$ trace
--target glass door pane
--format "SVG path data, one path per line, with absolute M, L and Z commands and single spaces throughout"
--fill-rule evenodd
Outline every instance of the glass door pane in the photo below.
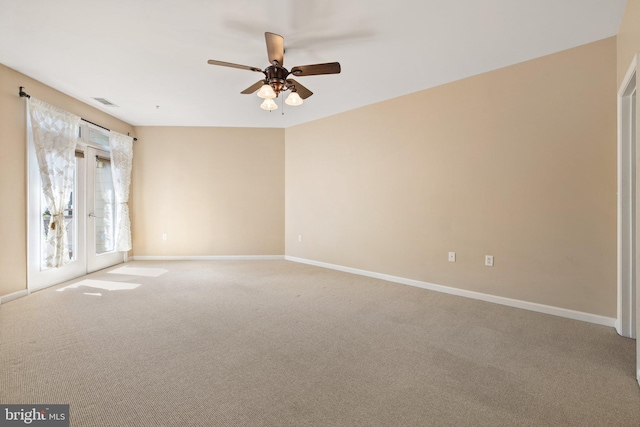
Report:
M 112 179 L 111 164 L 110 160 L 104 158 L 96 157 L 95 168 L 94 208 L 95 222 L 95 250 L 97 254 L 101 254 L 114 251 L 115 246 L 114 242 L 115 224 L 115 197 Z
M 88 214 L 87 233 L 87 271 L 91 272 L 124 262 L 124 253 L 115 251 L 115 230 L 116 210 L 115 193 L 112 178 L 112 166 L 108 152 L 91 147 L 87 147 L 88 156 L 87 173 L 87 210 Z
M 31 139 L 28 148 L 28 197 L 29 201 L 28 216 L 28 288 L 32 291 L 56 284 L 86 274 L 86 270 L 85 225 L 85 158 L 81 156 L 76 157 L 76 165 L 74 173 L 74 187 L 65 205 L 64 216 L 70 263 L 58 268 L 50 268 L 46 266 L 47 243 L 46 239 L 51 222 L 51 212 L 43 195 L 38 166 L 33 146 Z
M 74 261 L 77 259 L 74 250 L 77 246 L 77 219 L 73 212 L 78 212 L 75 206 L 74 193 L 78 187 L 77 176 L 77 158 L 76 161 L 76 170 L 74 170 L 74 188 L 65 204 L 64 217 L 66 228 L 65 240 L 67 241 L 69 252 L 69 260 Z M 41 196 L 40 200 L 42 219 L 40 223 L 40 253 L 41 255 L 40 266 L 41 271 L 50 268 L 46 266 L 47 246 L 47 238 L 51 223 L 51 213 L 45 197 L 40 189 Z

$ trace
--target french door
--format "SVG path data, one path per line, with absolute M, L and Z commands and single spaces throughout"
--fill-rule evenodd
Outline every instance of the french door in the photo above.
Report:
M 42 193 L 35 150 L 30 140 L 28 146 L 29 175 L 28 242 L 28 290 L 33 291 L 50 286 L 123 262 L 125 253 L 115 251 L 115 197 L 111 174 L 111 164 L 108 150 L 108 134 L 99 128 L 83 123 L 80 129 L 76 152 L 76 160 L 74 186 L 65 209 L 64 216 L 67 229 L 66 235 L 69 247 L 69 263 L 59 268 L 47 268 L 44 262 L 44 248 L 50 220 L 49 210 Z
M 116 207 L 115 196 L 112 178 L 111 163 L 108 152 L 91 147 L 87 147 L 88 154 L 87 161 L 87 181 L 86 204 L 87 208 L 86 223 L 87 236 L 86 240 L 87 248 L 87 272 L 92 272 L 123 262 L 124 253 L 115 251 L 115 223 Z

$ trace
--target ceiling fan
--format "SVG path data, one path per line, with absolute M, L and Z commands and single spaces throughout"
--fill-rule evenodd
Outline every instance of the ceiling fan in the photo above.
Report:
M 277 105 L 273 100 L 282 92 L 289 90 L 291 93 L 284 102 L 294 106 L 302 104 L 303 100 L 314 94 L 294 79 L 287 78 L 291 75 L 298 77 L 327 74 L 337 74 L 341 72 L 341 65 L 337 62 L 307 65 L 293 67 L 290 71 L 283 67 L 284 63 L 284 38 L 276 33 L 265 32 L 266 43 L 269 61 L 271 65 L 263 70 L 259 68 L 209 59 L 208 64 L 248 70 L 263 73 L 265 78 L 257 82 L 240 93 L 245 94 L 250 94 L 258 91 L 258 96 L 265 99 L 261 106 L 263 109 L 271 111 L 277 109 Z

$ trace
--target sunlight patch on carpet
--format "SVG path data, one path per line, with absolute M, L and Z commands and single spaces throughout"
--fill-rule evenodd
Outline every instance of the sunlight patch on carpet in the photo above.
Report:
M 107 272 L 113 274 L 118 274 L 133 275 L 151 277 L 157 277 L 167 272 L 169 270 L 159 268 L 135 267 L 126 266 Z
M 116 282 L 97 280 L 86 279 L 81 281 L 64 287 L 56 290 L 59 292 L 63 291 L 67 289 L 75 289 L 84 286 L 112 291 L 121 290 L 132 290 L 140 286 L 140 284 L 121 282 Z

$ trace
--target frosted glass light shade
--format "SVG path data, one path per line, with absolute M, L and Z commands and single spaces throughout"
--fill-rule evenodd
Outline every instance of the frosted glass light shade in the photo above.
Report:
M 265 110 L 272 111 L 277 109 L 278 107 L 277 105 L 272 98 L 266 98 L 261 105 L 261 108 Z
M 258 90 L 257 96 L 261 98 L 267 99 L 276 97 L 276 93 L 275 92 L 271 86 L 267 84 L 263 85 L 259 91 Z
M 298 106 L 302 104 L 303 103 L 303 99 L 296 93 L 298 92 L 291 92 L 288 96 L 285 101 L 286 104 L 292 106 Z

